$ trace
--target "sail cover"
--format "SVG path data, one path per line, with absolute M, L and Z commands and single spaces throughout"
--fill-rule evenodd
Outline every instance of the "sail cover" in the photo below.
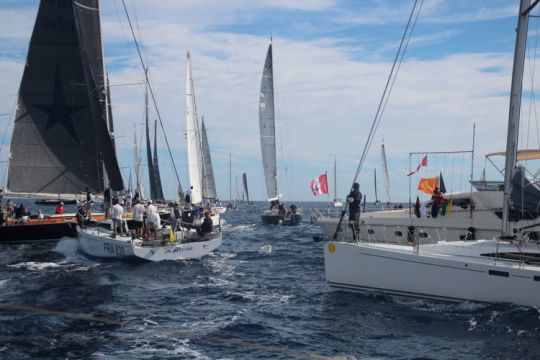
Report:
M 203 118 L 202 123 L 201 132 L 202 152 L 202 160 L 203 168 L 202 166 L 203 180 L 203 198 L 213 200 L 217 199 L 216 187 L 215 182 L 212 163 L 211 158 L 209 146 L 205 124 Z
M 246 173 L 243 173 L 242 179 L 243 177 L 243 182 L 244 194 L 245 192 L 247 202 L 250 203 L 249 193 L 248 190 L 247 177 Z
M 119 169 L 116 160 L 110 137 L 107 131 L 104 105 L 105 100 L 101 40 L 98 10 L 80 13 L 79 33 L 84 33 L 88 41 L 82 50 L 75 21 L 74 2 L 41 1 L 29 47 L 27 59 L 20 87 L 17 110 L 11 142 L 8 181 L 7 186 L 10 191 L 16 192 L 66 194 L 77 194 L 87 186 L 94 192 L 103 192 L 103 161 L 116 190 L 123 187 Z M 91 9 L 98 9 L 98 0 L 79 0 L 80 4 Z M 83 65 L 82 52 L 86 57 Z M 93 77 L 88 81 L 89 73 Z
M 188 164 L 190 184 L 193 188 L 191 192 L 191 203 L 198 204 L 202 202 L 202 189 L 201 168 L 199 130 L 197 116 L 197 109 L 195 99 L 194 89 L 192 77 L 190 53 L 188 51 L 187 56 L 186 83 L 186 140 L 187 146 Z
M 268 49 L 262 76 L 259 107 L 259 120 L 262 158 L 268 198 L 268 201 L 278 200 L 277 179 L 276 150 L 274 103 L 273 75 L 272 52 L 272 44 L 270 43 Z

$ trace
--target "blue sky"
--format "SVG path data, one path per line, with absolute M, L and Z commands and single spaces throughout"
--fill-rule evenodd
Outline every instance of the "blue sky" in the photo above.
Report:
M 338 188 L 342 197 L 349 188 L 413 1 L 391 0 L 340 1 L 336 0 L 236 0 L 222 1 L 126 0 L 144 51 L 161 112 L 183 186 L 188 186 L 184 136 L 185 120 L 185 81 L 186 49 L 192 53 L 193 71 L 199 111 L 205 117 L 220 197 L 227 200 L 229 191 L 228 153 L 233 157 L 233 195 L 236 175 L 241 188 L 241 172 L 247 172 L 251 196 L 259 201 L 265 198 L 258 129 L 258 100 L 261 74 L 270 34 L 274 40 L 276 104 L 280 190 L 286 200 L 324 200 L 311 195 L 308 184 L 313 177 L 332 169 L 334 154 L 338 160 Z M 385 138 L 393 199 L 405 201 L 408 197 L 408 152 L 468 150 L 472 145 L 472 122 L 477 125 L 475 172 L 479 174 L 484 164 L 483 153 L 504 150 L 512 58 L 515 36 L 517 1 L 497 0 L 426 0 L 390 100 L 360 180 L 362 190 L 373 200 L 373 169 L 381 173 L 379 146 Z M 39 1 L 3 0 L 0 6 L 0 90 L 0 113 L 10 113 L 13 108 Z M 101 1 L 103 34 L 107 66 L 112 84 L 139 83 L 143 77 L 120 0 Z M 144 90 L 142 86 L 113 86 L 112 98 L 121 167 L 131 167 L 133 130 L 142 131 Z M 422 171 L 424 176 L 433 176 L 442 170 L 451 181 L 453 190 L 465 189 L 471 160 L 456 156 L 430 157 L 430 166 Z M 159 151 L 165 193 L 173 197 L 175 182 L 166 150 L 162 145 Z M 0 155 L 2 162 L 7 159 L 12 117 L 2 116 L 0 120 L 0 140 L 5 139 Z M 539 147 L 535 118 L 522 140 L 530 147 Z M 532 20 L 529 29 L 531 34 L 538 34 L 538 20 Z M 386 199 L 379 182 L 379 198 Z M 5 173 L 0 165 L 0 177 Z

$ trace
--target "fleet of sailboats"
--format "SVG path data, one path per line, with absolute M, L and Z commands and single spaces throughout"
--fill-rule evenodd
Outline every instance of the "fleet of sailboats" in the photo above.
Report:
M 372 291 L 407 297 L 449 301 L 501 302 L 527 306 L 540 306 L 540 247 L 538 241 L 539 225 L 528 220 L 539 218 L 540 186 L 529 178 L 520 160 L 540 157 L 539 150 L 518 150 L 518 135 L 524 65 L 529 16 L 538 1 L 520 0 L 505 158 L 504 183 L 488 184 L 485 180 L 473 182 L 478 191 L 445 194 L 445 198 L 455 205 L 452 216 L 433 218 L 417 216 L 410 208 L 395 208 L 361 214 L 360 240 L 352 232 L 347 220 L 321 216 L 316 220 L 329 241 L 324 246 L 326 280 L 332 288 L 355 291 Z M 76 200 L 84 189 L 99 195 L 109 189 L 118 196 L 125 188 L 117 157 L 109 80 L 105 68 L 98 0 L 67 1 L 68 6 L 50 7 L 44 0 L 40 4 L 19 92 L 17 111 L 11 142 L 6 192 L 41 197 L 49 201 Z M 220 214 L 226 210 L 219 203 L 205 119 L 199 120 L 192 70 L 192 55 L 187 51 L 186 76 L 186 140 L 190 201 L 180 198 L 170 202 L 173 206 L 181 204 L 188 211 L 201 208 L 210 213 L 214 227 L 207 233 L 200 232 L 200 218 L 187 226 L 183 221 L 177 226 L 161 222 L 151 239 L 116 233 L 103 213 L 93 214 L 92 225 L 85 225 L 73 214 L 64 214 L 41 219 L 29 218 L 19 222 L 10 220 L 0 228 L 0 242 L 54 241 L 65 236 L 76 238 L 80 250 L 90 256 L 153 261 L 194 259 L 209 254 L 222 244 Z M 270 40 L 262 74 L 259 102 L 259 125 L 263 170 L 269 207 L 260 213 L 261 223 L 268 225 L 300 225 L 303 219 L 303 211 L 292 204 L 286 207 L 278 190 L 273 53 Z M 133 148 L 136 190 L 139 198 L 165 202 L 158 157 L 158 123 L 154 122 L 152 144 L 149 96 L 148 69 L 145 69 L 145 136 L 149 194 L 145 194 L 141 146 L 134 131 Z M 392 201 L 384 142 L 381 147 L 382 176 L 389 205 Z M 232 161 L 229 153 L 229 199 L 231 208 L 236 208 L 240 194 L 237 174 L 235 200 L 232 193 Z M 43 19 L 56 19 L 75 31 L 58 32 L 55 27 L 39 26 Z M 343 201 L 337 195 L 337 161 L 334 157 L 334 206 L 343 207 Z M 246 172 L 242 172 L 243 197 L 251 205 Z M 375 203 L 379 203 L 376 168 L 374 173 Z

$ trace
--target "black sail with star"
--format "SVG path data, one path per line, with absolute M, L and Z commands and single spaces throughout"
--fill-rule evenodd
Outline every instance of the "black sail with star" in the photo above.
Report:
M 95 10 L 91 20 L 81 22 L 82 31 L 92 37 L 92 44 L 85 48 L 87 58 L 83 62 L 80 42 L 75 21 L 74 1 L 41 0 L 29 47 L 27 59 L 19 91 L 18 105 L 11 142 L 7 188 L 13 192 L 68 194 L 76 194 L 88 187 L 94 192 L 103 192 L 103 162 L 107 170 L 113 189 L 123 188 L 118 165 L 103 113 L 105 100 L 99 16 Z M 77 0 L 78 4 L 89 9 L 98 9 L 98 0 Z

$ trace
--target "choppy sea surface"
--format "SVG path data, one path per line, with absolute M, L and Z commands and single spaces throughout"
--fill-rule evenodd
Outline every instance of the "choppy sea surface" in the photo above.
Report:
M 74 239 L 65 239 L 53 245 L 16 245 L 0 247 L 0 359 L 38 358 L 43 359 L 71 358 L 116 359 L 303 359 L 345 358 L 350 359 L 540 359 L 540 314 L 539 310 L 505 305 L 485 305 L 471 303 L 451 304 L 396 299 L 378 294 L 366 295 L 329 290 L 324 277 L 323 244 L 312 240 L 321 232 L 310 224 L 310 209 L 325 206 L 320 203 L 300 203 L 306 211 L 303 225 L 297 227 L 265 226 L 260 224 L 258 212 L 265 204 L 260 203 L 254 208 L 240 207 L 223 215 L 223 245 L 211 255 L 197 261 L 156 263 L 114 261 L 91 258 L 79 253 Z

